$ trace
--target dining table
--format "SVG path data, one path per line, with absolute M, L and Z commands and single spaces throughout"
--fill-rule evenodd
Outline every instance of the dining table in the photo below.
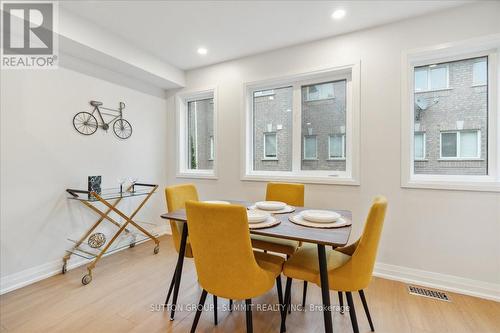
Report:
M 304 226 L 293 223 L 289 219 L 290 216 L 311 208 L 301 207 L 295 207 L 294 211 L 290 213 L 272 215 L 281 222 L 273 227 L 257 229 L 250 228 L 250 234 L 259 235 L 316 244 L 318 253 L 322 299 L 322 305 L 325 332 L 331 333 L 333 329 L 330 298 L 327 261 L 326 254 L 326 247 L 336 248 L 345 246 L 348 242 L 352 227 L 350 224 L 339 228 L 317 228 Z M 183 264 L 188 234 L 188 229 L 187 218 L 185 209 L 180 209 L 163 214 L 162 213 L 161 218 L 182 222 L 182 227 L 181 240 L 178 255 L 177 264 L 175 272 L 171 309 L 170 320 L 174 319 L 175 312 L 180 284 Z M 346 222 L 351 222 L 352 218 L 352 212 L 347 210 L 329 209 L 325 209 L 337 212 Z M 254 205 L 254 202 L 231 200 L 225 200 L 231 204 L 241 205 L 248 208 Z

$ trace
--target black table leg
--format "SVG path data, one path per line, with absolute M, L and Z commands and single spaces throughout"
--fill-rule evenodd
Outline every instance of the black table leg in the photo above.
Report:
M 178 293 L 179 291 L 182 272 L 183 264 L 188 233 L 187 223 L 183 223 L 181 241 L 178 256 L 176 278 L 173 295 L 172 306 L 170 320 L 174 320 L 175 310 L 178 297 Z
M 327 263 L 326 258 L 325 246 L 320 244 L 317 245 L 318 251 L 318 256 L 320 272 L 320 277 L 322 296 L 323 305 L 324 309 L 323 310 L 324 320 L 325 332 L 329 333 L 333 332 L 332 320 L 331 311 L 329 290 L 328 273 Z

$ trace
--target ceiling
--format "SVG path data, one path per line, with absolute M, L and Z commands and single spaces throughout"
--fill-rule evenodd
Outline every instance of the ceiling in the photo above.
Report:
M 265 1 L 67 1 L 59 3 L 63 8 L 92 22 L 120 36 L 135 46 L 181 69 L 190 69 L 296 44 L 354 31 L 429 13 L 464 4 L 469 1 Z M 332 20 L 331 13 L 338 8 L 346 10 L 346 16 L 340 20 Z M 196 53 L 199 47 L 208 48 L 208 54 L 203 56 Z

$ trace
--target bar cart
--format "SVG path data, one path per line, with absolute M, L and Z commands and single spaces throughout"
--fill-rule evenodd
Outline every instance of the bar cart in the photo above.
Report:
M 67 270 L 67 262 L 73 254 L 91 261 L 87 267 L 88 273 L 82 277 L 82 284 L 87 286 L 92 280 L 92 271 L 103 255 L 111 253 L 127 247 L 133 247 L 137 244 L 150 239 L 155 242 L 154 254 L 159 253 L 159 242 L 157 235 L 153 235 L 133 219 L 157 189 L 159 185 L 140 183 L 136 183 L 129 187 L 124 191 L 115 189 L 103 190 L 100 194 L 92 191 L 73 189 L 66 190 L 71 196 L 67 199 L 77 200 L 90 209 L 99 215 L 99 219 L 77 240 L 68 239 L 75 244 L 66 254 L 63 258 L 63 262 L 62 273 L 65 274 Z M 120 200 L 133 197 L 142 197 L 142 200 L 134 211 L 128 216 L 116 207 L 122 201 Z M 96 229 L 105 219 L 118 228 L 118 229 L 107 243 L 104 233 L 93 233 Z M 109 215 L 113 212 L 125 221 L 120 223 Z M 94 203 L 103 203 L 105 210 L 99 209 Z

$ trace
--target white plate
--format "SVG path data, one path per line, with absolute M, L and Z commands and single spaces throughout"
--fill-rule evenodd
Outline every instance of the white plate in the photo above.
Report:
M 349 220 L 346 220 L 342 217 L 337 219 L 337 221 L 329 223 L 321 223 L 311 222 L 304 219 L 301 214 L 297 214 L 289 216 L 289 221 L 290 221 L 296 224 L 308 227 L 319 228 L 337 228 L 349 226 L 352 224 Z
M 268 211 L 259 209 L 254 205 L 251 206 L 247 208 L 250 210 L 258 210 L 270 213 L 271 214 L 283 214 L 290 213 L 295 211 L 295 207 L 287 205 L 283 209 L 274 211 L 266 210 Z
M 231 203 L 227 201 L 211 200 L 206 200 L 208 201 L 203 201 L 204 203 L 219 204 L 229 204 Z
M 337 221 L 341 216 L 341 215 L 335 212 L 326 210 L 305 210 L 300 213 L 304 219 L 311 222 L 322 223 L 331 223 Z
M 271 216 L 269 216 L 268 219 L 263 222 L 259 223 L 257 223 L 249 224 L 249 228 L 252 229 L 258 229 L 271 227 L 277 225 L 281 223 L 281 221 Z
M 247 210 L 247 215 L 249 224 L 252 224 L 264 222 L 270 217 L 270 214 L 269 213 L 257 210 Z
M 256 202 L 255 205 L 258 209 L 270 211 L 276 211 L 284 209 L 287 206 L 286 203 L 277 201 L 259 201 L 261 202 Z

